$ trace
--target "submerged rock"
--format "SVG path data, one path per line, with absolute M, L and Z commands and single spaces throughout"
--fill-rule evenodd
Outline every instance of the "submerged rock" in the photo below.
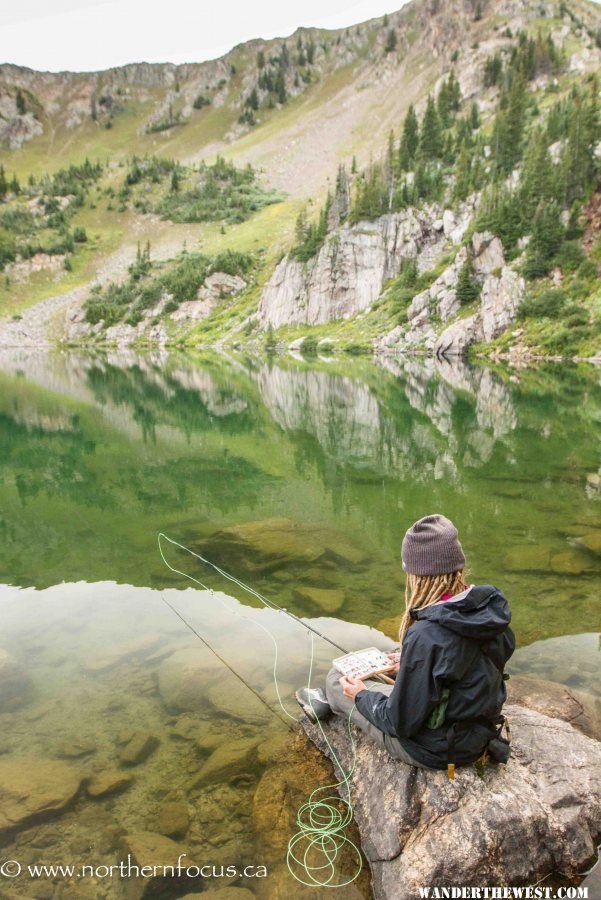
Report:
M 309 587 L 303 587 L 294 590 L 293 595 L 294 599 L 303 602 L 308 601 L 312 604 L 329 613 L 335 613 L 341 608 L 345 600 L 345 595 L 344 591 L 337 589 L 329 589 Z
M 158 738 L 152 734 L 144 732 L 136 732 L 124 747 L 120 754 L 120 762 L 124 765 L 132 766 L 137 765 L 147 759 L 150 755 L 158 746 L 160 742 Z
M 144 658 L 154 652 L 163 639 L 160 635 L 146 635 L 146 636 L 115 644 L 87 656 L 82 663 L 84 670 L 91 674 L 107 671 L 122 663 L 134 658 Z
M 158 673 L 159 692 L 163 703 L 170 712 L 196 712 L 206 707 L 207 703 L 206 696 L 208 687 L 213 684 L 218 676 L 214 658 L 210 659 L 210 653 L 199 645 L 197 648 L 177 651 L 161 663 Z
M 65 810 L 75 798 L 83 780 L 82 773 L 70 764 L 60 761 L 36 758 L 27 758 L 13 759 L 0 759 L 0 837 L 34 822 L 51 817 Z
M 96 752 L 96 744 L 93 740 L 85 738 L 76 738 L 66 739 L 57 746 L 56 754 L 59 758 L 72 759 L 80 758 Z
M 255 900 L 256 895 L 246 888 L 231 886 L 224 886 L 226 887 L 210 888 L 201 893 L 187 894 L 179 899 L 182 900 L 190 900 L 201 897 L 205 900 Z
M 140 900 L 145 897 L 154 896 L 167 888 L 175 889 L 179 886 L 189 891 L 202 890 L 203 880 L 200 876 L 191 877 L 186 874 L 186 868 L 195 866 L 194 860 L 189 856 L 187 848 L 165 836 L 154 832 L 140 831 L 123 836 L 123 846 L 126 856 L 130 855 L 132 863 L 142 868 L 147 867 L 151 877 L 145 877 L 132 875 L 129 881 L 127 896 L 129 900 Z M 184 868 L 179 875 L 177 870 L 178 862 Z M 172 876 L 168 867 L 174 867 L 174 873 Z M 192 869 L 192 873 L 197 873 L 198 869 Z M 127 857 L 123 859 L 127 867 Z M 167 874 L 163 875 L 163 866 Z M 156 875 L 151 874 L 156 871 Z
M 243 689 L 238 682 L 234 683 L 231 678 L 224 678 L 224 680 L 211 687 L 208 693 L 208 697 L 218 716 L 225 715 L 247 723 L 258 725 L 265 724 L 271 720 L 272 714 L 268 708 L 249 691 Z
M 171 801 L 165 801 L 161 806 L 158 813 L 156 821 L 156 830 L 162 834 L 172 838 L 181 837 L 185 835 L 189 828 L 190 820 L 187 804 L 180 800 L 175 800 Z
M 121 792 L 131 785 L 133 779 L 131 775 L 127 774 L 120 770 L 107 770 L 94 775 L 87 786 L 87 793 L 93 798 L 102 798 L 109 795 Z
M 290 519 L 283 517 L 277 517 L 271 519 L 232 526 L 218 532 L 209 539 L 206 547 L 207 553 L 212 553 L 212 557 L 237 559 L 244 556 L 255 571 L 266 571 L 276 565 L 280 566 L 288 564 L 307 564 L 315 561 L 324 555 L 326 549 L 323 543 L 308 535 Z
M 578 539 L 578 543 L 589 551 L 594 554 L 601 555 L 601 529 L 584 535 Z
M 230 563 L 234 560 L 254 573 L 264 573 L 283 568 L 297 567 L 303 570 L 308 566 L 314 567 L 334 562 L 352 567 L 361 567 L 369 560 L 365 551 L 353 543 L 344 535 L 331 529 L 315 525 L 298 523 L 286 517 L 275 517 L 269 519 L 230 526 L 210 536 L 203 548 L 210 558 Z
M 256 751 L 260 740 L 257 736 L 253 738 L 243 738 L 224 743 L 216 749 L 213 752 L 202 766 L 198 774 L 193 780 L 191 787 L 196 787 L 213 782 L 227 781 L 229 776 L 238 775 L 253 768 L 257 756 Z
M 229 886 L 224 887 L 210 888 L 202 893 L 203 900 L 255 900 L 255 895 L 248 889 L 243 887 Z M 186 900 L 186 898 L 197 897 L 201 895 L 196 894 L 194 895 L 188 895 L 180 900 Z
M 507 766 L 487 766 L 482 779 L 473 766 L 458 768 L 456 780 L 451 782 L 444 771 L 421 770 L 393 760 L 364 734 L 355 730 L 356 760 L 351 782 L 355 818 L 360 831 L 363 849 L 372 870 L 374 900 L 414 900 L 422 886 L 529 884 L 557 869 L 574 874 L 594 856 L 601 828 L 601 744 L 577 732 L 570 724 L 518 706 L 506 707 L 513 731 L 513 754 Z M 337 716 L 324 728 L 332 749 L 347 773 L 352 769 L 352 751 L 345 722 Z M 302 726 L 317 746 L 329 757 L 330 753 L 319 730 L 303 717 Z
M 32 692 L 32 682 L 24 669 L 18 661 L 6 651 L 0 648 L 0 713 L 14 710 L 25 704 L 30 699 Z

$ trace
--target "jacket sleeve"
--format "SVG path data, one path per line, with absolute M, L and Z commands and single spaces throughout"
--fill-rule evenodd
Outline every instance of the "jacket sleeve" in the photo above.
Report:
M 365 690 L 357 694 L 355 702 L 358 710 L 365 718 L 382 731 L 394 737 L 412 737 L 421 730 L 440 699 L 444 686 L 443 679 L 445 672 L 444 660 L 435 644 L 424 637 L 422 627 L 417 623 L 408 631 L 404 641 L 400 668 L 395 680 L 394 688 L 389 696 L 380 692 Z

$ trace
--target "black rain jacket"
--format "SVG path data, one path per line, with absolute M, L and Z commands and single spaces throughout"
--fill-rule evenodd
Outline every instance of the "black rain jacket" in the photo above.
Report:
M 491 585 L 471 587 L 450 599 L 426 608 L 411 610 L 414 620 L 404 638 L 400 667 L 390 696 L 374 691 L 361 691 L 356 697 L 356 706 L 361 714 L 383 732 L 397 738 L 412 758 L 428 767 L 436 769 L 447 768 L 447 732 L 452 723 L 483 716 L 490 721 L 457 728 L 455 742 L 455 757 L 457 765 L 472 763 L 480 757 L 489 741 L 495 734 L 494 721 L 499 715 L 506 698 L 505 684 L 501 672 L 515 648 L 515 637 L 509 626 L 511 615 L 506 598 L 499 589 Z M 440 700 L 445 686 L 450 690 L 444 723 L 437 729 L 428 728 L 426 724 Z

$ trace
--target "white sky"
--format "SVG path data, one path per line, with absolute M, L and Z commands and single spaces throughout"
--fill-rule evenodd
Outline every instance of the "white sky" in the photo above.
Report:
M 0 63 L 10 62 L 41 70 L 91 71 L 132 62 L 196 62 L 218 57 L 236 45 L 252 38 L 270 38 L 289 35 L 299 26 L 338 28 L 361 22 L 400 8 L 407 0 L 214 0 L 210 4 L 204 0 L 17 0 L 0 2 Z

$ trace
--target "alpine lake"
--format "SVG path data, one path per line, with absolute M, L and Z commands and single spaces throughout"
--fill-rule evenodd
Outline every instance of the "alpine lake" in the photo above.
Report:
M 498 584 L 509 598 L 518 647 L 508 672 L 537 676 L 601 696 L 601 600 L 601 369 L 582 364 L 542 364 L 523 369 L 416 358 L 394 359 L 271 357 L 120 351 L 93 354 L 15 350 L 0 353 L 0 794 L 0 861 L 18 861 L 22 874 L 0 878 L 0 897 L 75 900 L 202 895 L 233 900 L 323 897 L 323 890 L 302 886 L 287 870 L 286 852 L 299 809 L 313 789 L 336 780 L 332 770 L 293 725 L 296 686 L 319 683 L 338 651 L 192 554 L 201 556 L 349 649 L 392 646 L 405 596 L 400 554 L 403 533 L 419 516 L 441 511 L 457 524 L 469 564 L 468 582 Z M 182 852 L 187 865 L 209 866 L 211 878 L 126 878 L 105 869 L 129 857 L 140 865 L 174 865 Z M 35 877 L 25 870 L 37 864 L 76 866 L 74 876 Z M 367 870 L 341 893 L 346 898 L 370 897 Z M 267 866 L 267 877 L 220 875 L 226 866 Z M 161 532 L 193 553 L 163 540 L 164 563 L 157 542 Z M 343 853 L 337 879 L 354 867 Z M 77 877 L 80 866 L 93 867 L 94 873 Z

